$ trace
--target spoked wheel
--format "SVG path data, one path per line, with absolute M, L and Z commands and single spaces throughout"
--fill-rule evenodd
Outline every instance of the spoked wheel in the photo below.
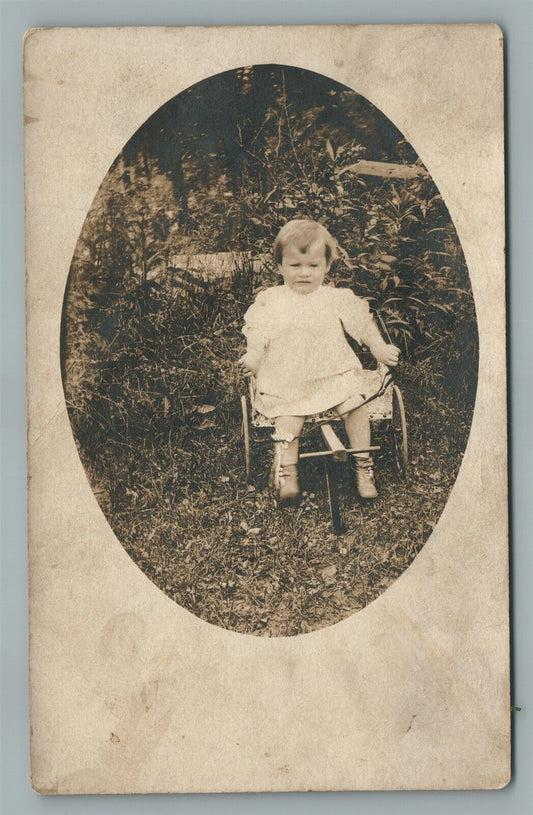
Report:
M 343 533 L 344 527 L 343 520 L 339 504 L 338 472 L 336 463 L 327 458 L 325 464 L 326 479 L 331 519 L 335 533 L 339 535 Z
M 400 390 L 397 385 L 392 385 L 392 418 L 389 433 L 390 433 L 391 443 L 396 469 L 399 477 L 405 479 L 408 472 L 408 443 L 407 428 L 403 398 Z
M 242 425 L 242 429 L 244 453 L 245 472 L 246 482 L 249 482 L 251 474 L 250 436 L 249 419 L 248 404 L 247 397 L 242 394 L 241 399 Z

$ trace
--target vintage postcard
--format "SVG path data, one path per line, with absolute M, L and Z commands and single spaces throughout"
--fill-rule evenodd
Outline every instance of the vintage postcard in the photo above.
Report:
M 35 29 L 27 33 L 24 47 L 31 720 L 32 787 L 45 794 L 501 788 L 510 779 L 510 746 L 503 78 L 503 38 L 499 27 L 490 24 L 196 28 Z

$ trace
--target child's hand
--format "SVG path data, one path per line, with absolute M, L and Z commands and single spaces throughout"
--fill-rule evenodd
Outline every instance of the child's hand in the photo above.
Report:
M 400 349 L 392 344 L 386 344 L 374 355 L 378 362 L 389 367 L 395 367 L 398 363 L 400 355 Z
M 262 356 L 262 353 L 252 352 L 254 351 L 247 351 L 238 361 L 239 366 L 241 367 L 244 374 L 245 375 L 249 376 L 258 372 L 259 367 Z

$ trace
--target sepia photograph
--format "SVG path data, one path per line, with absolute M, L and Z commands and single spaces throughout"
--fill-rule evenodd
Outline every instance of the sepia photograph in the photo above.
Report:
M 52 28 L 29 31 L 24 50 L 31 772 L 33 790 L 46 795 L 79 794 L 499 789 L 510 779 L 510 728 L 503 96 L 503 38 L 497 25 L 449 25 Z
M 356 90 L 317 72 L 282 64 L 254 64 L 216 73 L 183 90 L 153 112 L 124 145 L 101 182 L 77 240 L 64 295 L 61 325 L 61 375 L 72 433 L 91 488 L 113 532 L 135 564 L 171 600 L 208 623 L 243 634 L 265 637 L 292 637 L 330 626 L 365 608 L 397 580 L 417 557 L 439 520 L 458 475 L 469 436 L 477 390 L 478 332 L 470 277 L 460 241 L 447 206 L 420 155 L 386 115 Z

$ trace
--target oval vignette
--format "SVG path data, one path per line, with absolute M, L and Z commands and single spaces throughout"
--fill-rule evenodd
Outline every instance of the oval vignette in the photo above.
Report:
M 477 383 L 478 342 L 474 303 L 464 256 L 446 205 L 416 153 L 386 116 L 358 93 L 322 75 L 282 65 L 257 65 L 217 74 L 183 91 L 156 111 L 125 145 L 104 178 L 87 215 L 73 257 L 65 293 L 61 331 L 61 362 L 65 396 L 75 441 L 92 488 L 116 536 L 139 568 L 170 598 L 205 621 L 241 633 L 264 636 L 293 636 L 334 624 L 361 609 L 387 589 L 413 561 L 436 525 L 456 478 L 469 435 Z M 331 285 L 350 288 L 377 308 L 403 357 L 394 379 L 404 398 L 409 442 L 408 478 L 397 476 L 387 421 L 373 423 L 373 441 L 383 448 L 375 466 L 380 497 L 366 505 L 357 501 L 351 467 L 341 468 L 339 489 L 346 530 L 341 536 L 332 531 L 321 459 L 301 461 L 302 501 L 300 507 L 280 509 L 268 485 L 272 449 L 259 430 L 252 429 L 253 483 L 246 484 L 240 399 L 247 389 L 235 366 L 244 349 L 243 315 L 260 289 L 280 282 L 270 247 L 280 226 L 294 217 L 321 220 L 339 243 L 342 255 L 329 276 Z M 316 450 L 319 439 L 310 436 L 304 443 Z

